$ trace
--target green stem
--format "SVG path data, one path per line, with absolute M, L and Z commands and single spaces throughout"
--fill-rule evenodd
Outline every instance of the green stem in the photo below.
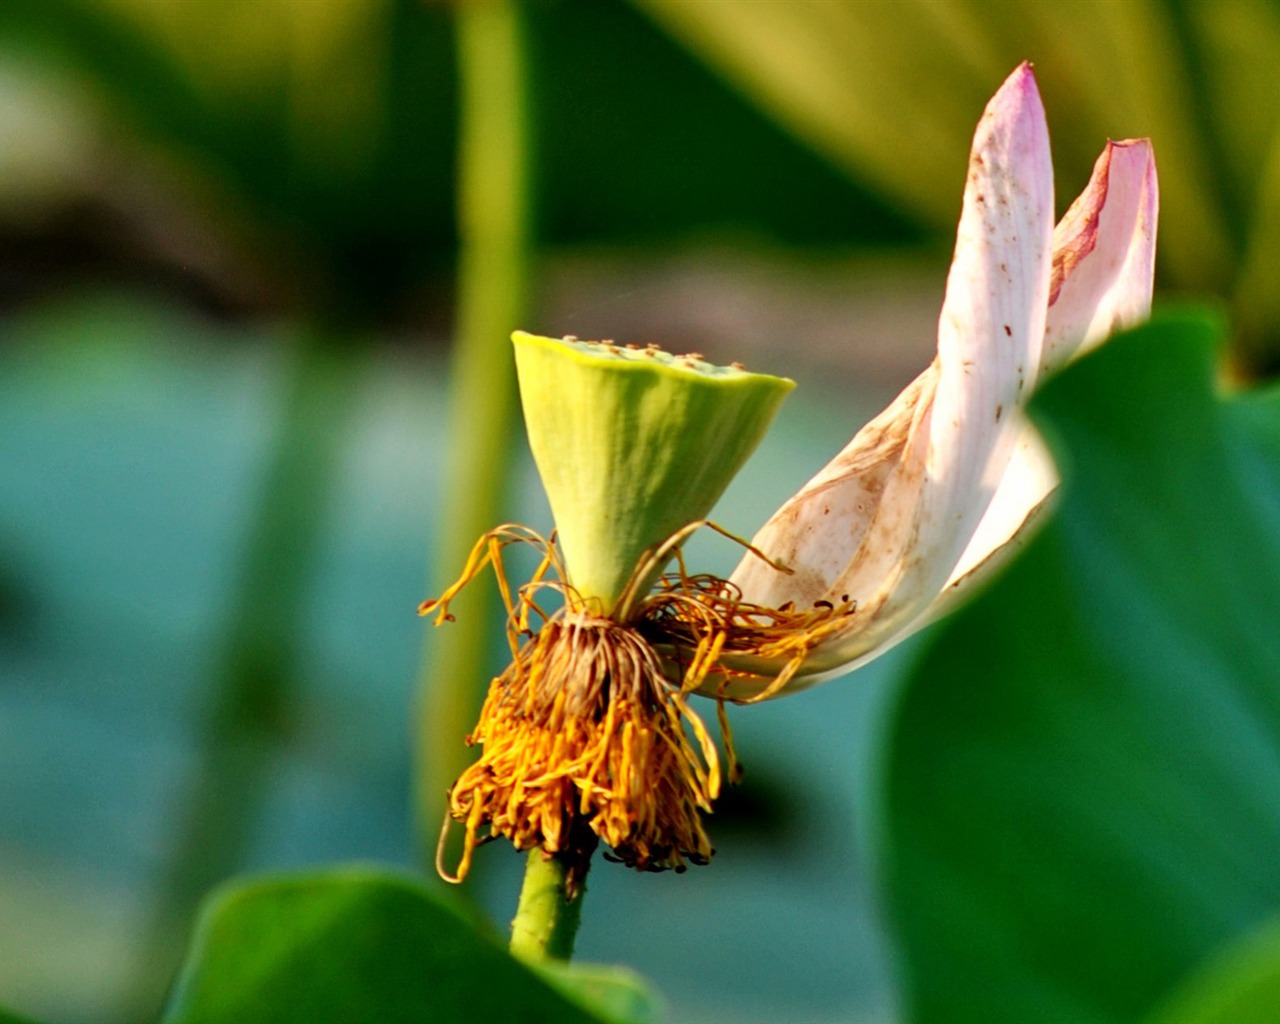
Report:
M 574 887 L 575 891 L 568 895 L 571 870 L 559 856 L 548 857 L 535 848 L 528 855 L 524 879 L 512 928 L 510 947 L 513 954 L 527 961 L 550 959 L 570 960 L 580 920 L 582 900 L 585 894 L 585 863 Z
M 439 513 L 442 524 L 431 564 L 434 594 L 451 580 L 476 537 L 498 524 L 516 432 L 517 402 L 509 335 L 520 323 L 527 303 L 530 247 L 525 54 L 519 0 L 467 0 L 457 5 L 456 21 L 461 102 L 458 180 L 458 215 L 461 240 L 457 329 L 451 372 L 453 395 L 449 429 L 450 455 Z M 476 586 L 454 603 L 455 624 L 430 633 L 419 681 L 419 721 L 415 800 L 420 844 L 430 863 L 447 804 L 446 791 L 470 760 L 462 739 L 474 725 L 489 668 L 489 655 L 495 639 L 494 591 Z M 445 859 L 456 864 L 457 847 L 446 848 Z
M 1233 262 L 1238 270 L 1242 255 L 1247 251 L 1251 224 L 1245 203 L 1250 191 L 1240 179 L 1238 163 L 1230 158 L 1221 118 L 1213 110 L 1213 74 L 1217 69 L 1211 71 L 1204 33 L 1186 0 L 1165 0 L 1164 7 L 1167 24 L 1180 52 L 1180 73 L 1187 82 L 1186 94 L 1190 107 L 1183 112 L 1185 131 L 1196 133 L 1206 168 L 1212 168 L 1212 173 L 1202 179 L 1204 189 L 1212 199 L 1230 245 Z

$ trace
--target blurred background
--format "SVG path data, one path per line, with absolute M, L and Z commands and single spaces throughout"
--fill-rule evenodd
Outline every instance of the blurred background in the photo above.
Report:
M 748 534 L 930 359 L 971 131 L 987 98 L 1021 59 L 1034 60 L 1050 121 L 1061 210 L 1082 186 L 1106 137 L 1153 136 L 1162 189 L 1160 292 L 1210 296 L 1230 311 L 1234 334 L 1223 375 L 1251 381 L 1280 368 L 1280 150 L 1274 68 L 1280 53 L 1280 7 L 1260 0 L 1008 4 L 959 0 L 635 0 L 6 0 L 0 21 L 0 1004 L 59 1023 L 147 1020 L 160 1004 L 202 892 L 232 874 L 366 859 L 426 870 L 442 793 L 460 759 L 476 696 L 500 657 L 480 593 L 467 621 L 427 636 L 413 609 L 456 571 L 473 536 L 502 520 L 551 525 L 517 427 L 506 336 L 512 328 L 658 344 L 793 377 L 802 388 L 715 514 L 728 529 Z M 860 865 L 859 792 L 877 712 L 909 650 L 836 685 L 731 715 L 748 778 L 713 819 L 717 861 L 683 876 L 641 876 L 607 865 L 594 872 L 578 955 L 630 964 L 652 979 L 682 1023 L 892 1021 L 888 958 Z M 513 910 L 522 858 L 494 845 L 468 888 L 501 926 Z M 724 572 L 736 554 L 723 542 L 697 541 L 691 561 Z

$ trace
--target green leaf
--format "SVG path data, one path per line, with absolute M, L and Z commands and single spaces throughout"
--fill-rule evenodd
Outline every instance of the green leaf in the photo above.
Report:
M 10 1011 L 0 1008 L 0 1024 L 37 1024 L 32 1018 L 20 1016 Z M 647 1024 L 647 1022 L 642 1023 Z
M 885 764 L 879 866 L 900 951 L 908 1020 L 948 1022 L 1094 1024 L 1137 1020 L 1210 953 L 1280 910 L 1280 640 L 1280 392 L 1224 401 L 1211 390 L 1216 322 L 1186 314 L 1133 331 L 1051 382 L 1035 404 L 1065 471 L 1064 501 L 1052 521 L 998 584 L 945 626 L 900 693 Z
M 536 970 L 577 1002 L 588 1007 L 611 1024 L 657 1024 L 663 1017 L 663 1004 L 646 986 L 642 979 L 629 969 L 607 965 L 568 963 L 561 961 L 547 960 L 535 965 Z
M 690 3 L 683 0 L 634 1 L 775 119 L 851 175 L 944 232 L 953 226 L 971 132 L 987 98 L 1023 59 L 1033 59 L 1047 105 L 1056 163 L 1079 187 L 1107 137 L 1151 136 L 1158 154 L 1166 215 L 1161 227 L 1162 272 L 1183 283 L 1229 288 L 1234 252 L 1224 209 L 1223 169 L 1215 132 L 1223 109 L 1201 113 L 1202 96 L 1196 91 L 1201 25 L 1183 30 L 1178 12 L 1186 5 L 1169 3 L 1064 4 L 914 0 L 897 3 L 834 3 L 829 0 L 718 0 L 714 3 Z M 1243 49 L 1250 74 L 1234 76 L 1249 82 L 1271 72 L 1273 53 L 1257 46 Z M 1237 7 L 1244 37 L 1266 20 L 1252 12 L 1263 5 L 1199 4 L 1206 8 Z M 1224 90 L 1248 118 L 1266 94 Z M 1242 63 L 1241 46 L 1231 49 L 1233 63 Z
M 600 1002 L 599 985 L 562 981 L 553 986 L 510 954 L 496 938 L 484 933 L 413 881 L 373 869 L 352 868 L 312 875 L 233 884 L 214 894 L 205 907 L 164 1021 L 168 1024 L 296 1023 L 381 1024 L 499 1021 L 526 1024 L 622 1024 L 649 1018 L 623 1014 L 624 1004 L 604 1000 L 614 1012 L 599 1014 L 584 1007 Z
M 1280 919 L 1273 919 L 1261 929 L 1232 944 L 1184 982 L 1146 1023 L 1153 1024 L 1274 1024 L 1280 1004 Z

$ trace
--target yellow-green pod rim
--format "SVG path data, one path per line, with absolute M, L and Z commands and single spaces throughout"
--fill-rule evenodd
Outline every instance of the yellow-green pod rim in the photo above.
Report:
M 707 516 L 720 495 L 764 435 L 784 396 L 795 386 L 792 380 L 709 364 L 696 355 L 674 356 L 658 349 L 544 337 L 518 332 L 512 335 L 525 420 L 531 449 L 551 506 L 569 582 L 600 614 L 611 612 L 642 557 L 686 525 Z M 654 579 L 640 581 L 646 590 Z

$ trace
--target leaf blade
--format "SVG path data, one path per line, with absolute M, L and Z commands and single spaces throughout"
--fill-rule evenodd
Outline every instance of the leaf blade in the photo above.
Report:
M 1068 479 L 1061 511 L 1005 578 L 946 626 L 902 692 L 887 764 L 882 873 L 905 961 L 904 976 L 912 1018 L 943 1022 L 1040 1020 L 1106 1023 L 1133 1020 L 1213 950 L 1280 908 L 1273 853 L 1280 841 L 1280 652 L 1271 637 L 1270 610 L 1280 605 L 1280 501 L 1280 459 L 1274 459 L 1280 406 L 1273 397 L 1225 403 L 1211 393 L 1213 342 L 1219 330 L 1211 319 L 1184 317 L 1133 331 L 1051 383 L 1037 405 Z

